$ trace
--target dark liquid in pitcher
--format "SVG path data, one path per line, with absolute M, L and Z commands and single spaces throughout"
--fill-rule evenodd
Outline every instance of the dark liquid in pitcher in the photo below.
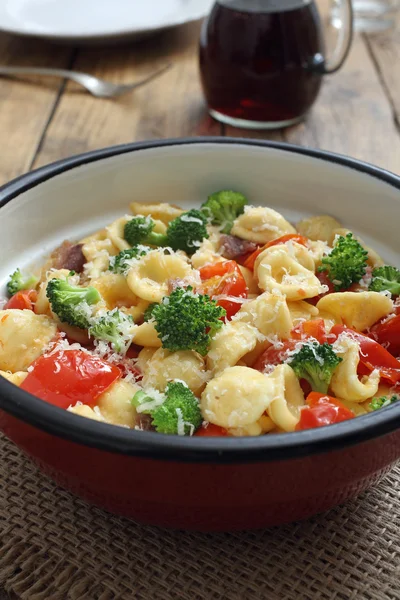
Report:
M 315 101 L 320 88 L 322 78 L 315 66 L 318 61 L 323 62 L 324 49 L 318 12 L 313 2 L 305 5 L 301 0 L 298 6 L 289 10 L 262 12 L 254 12 L 229 8 L 217 2 L 203 27 L 200 44 L 200 68 L 203 87 L 210 109 L 234 119 L 273 123 L 293 120 L 303 115 Z

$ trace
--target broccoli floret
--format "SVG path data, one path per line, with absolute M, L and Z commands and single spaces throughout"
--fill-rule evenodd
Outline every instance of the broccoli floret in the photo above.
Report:
M 162 404 L 157 406 L 153 409 L 141 411 L 151 415 L 153 425 L 157 432 L 165 434 L 176 435 L 192 435 L 201 425 L 203 420 L 198 400 L 189 388 L 183 382 L 175 381 L 168 384 L 165 393 L 165 399 Z M 137 409 L 145 403 L 154 402 L 153 398 L 143 391 L 138 391 L 131 402 Z
M 154 324 L 163 347 L 173 352 L 180 350 L 194 350 L 206 356 L 212 335 L 222 326 L 221 318 L 226 315 L 226 311 L 207 296 L 194 293 L 192 287 L 178 288 L 168 297 L 164 297 L 161 304 L 154 304 L 146 313 L 144 318 L 148 321 L 151 317 L 155 320 Z
M 109 270 L 115 273 L 124 275 L 131 266 L 129 261 L 133 259 L 137 259 L 145 255 L 150 251 L 149 247 L 139 245 L 132 248 L 125 250 L 121 251 L 117 256 L 111 258 L 109 268 Z
M 372 271 L 372 280 L 369 286 L 369 290 L 378 292 L 385 291 L 390 291 L 392 295 L 400 295 L 400 270 L 392 266 L 384 266 L 376 268 Z
M 209 237 L 206 226 L 208 220 L 200 210 L 193 209 L 184 213 L 170 222 L 166 233 L 167 239 L 166 245 L 170 246 L 175 250 L 184 250 L 188 255 L 192 255 L 197 249 L 202 240 Z
M 11 296 L 22 290 L 30 289 L 35 287 L 38 282 L 38 278 L 32 274 L 22 274 L 19 268 L 10 276 L 10 279 L 7 284 L 7 290 L 9 295 Z
M 330 344 L 319 344 L 317 341 L 309 344 L 304 344 L 299 351 L 290 358 L 288 362 L 299 379 L 306 379 L 309 383 L 314 391 L 326 394 L 334 371 L 342 359 L 336 355 Z
M 126 352 L 132 340 L 131 333 L 132 327 L 134 324 L 132 317 L 123 313 L 117 309 L 115 309 L 98 318 L 93 321 L 89 329 L 89 335 L 99 340 L 102 340 L 110 343 L 114 351 L 122 354 Z
M 213 225 L 221 226 L 221 233 L 229 234 L 232 228 L 235 219 L 244 212 L 244 209 L 248 202 L 247 198 L 242 194 L 238 192 L 224 190 L 215 193 L 209 196 L 207 201 L 201 205 L 201 209 L 204 213 L 211 221 Z
M 83 287 L 71 285 L 67 279 L 53 279 L 48 282 L 46 290 L 46 294 L 49 300 L 52 310 L 62 322 L 84 329 L 88 329 L 90 325 L 91 313 L 90 306 L 98 303 L 101 299 L 100 294 L 96 288 L 92 287 Z
M 134 247 L 140 244 L 148 244 L 154 246 L 163 246 L 167 245 L 167 240 L 166 235 L 154 232 L 155 222 L 148 215 L 147 217 L 137 216 L 127 222 L 124 228 L 124 239 L 133 247 Z
M 369 408 L 374 411 L 385 407 L 395 403 L 396 402 L 400 400 L 400 396 L 396 395 L 394 395 L 390 397 L 386 396 L 380 397 L 374 397 L 369 405 Z
M 335 291 L 340 291 L 348 288 L 352 283 L 360 281 L 366 272 L 368 252 L 362 246 L 353 236 L 350 232 L 345 237 L 339 236 L 331 253 L 322 259 L 322 264 L 318 270 L 327 272 L 327 276 L 334 286 Z

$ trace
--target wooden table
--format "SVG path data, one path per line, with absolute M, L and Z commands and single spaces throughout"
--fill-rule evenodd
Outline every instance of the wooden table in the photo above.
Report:
M 266 132 L 252 132 L 221 125 L 208 116 L 200 86 L 197 62 L 197 48 L 200 24 L 196 23 L 160 34 L 155 38 L 133 44 L 109 48 L 95 47 L 79 49 L 52 44 L 48 42 L 0 35 L 0 54 L 2 64 L 74 68 L 117 82 L 131 82 L 169 60 L 173 63 L 173 68 L 145 87 L 116 100 L 96 99 L 73 83 L 45 78 L 18 80 L 0 79 L 1 104 L 0 119 L 3 147 L 0 163 L 0 184 L 27 171 L 63 157 L 110 145 L 140 140 L 171 137 L 209 135 L 224 135 L 285 141 L 335 151 L 373 163 L 400 174 L 400 31 L 372 36 L 356 35 L 349 59 L 340 72 L 326 78 L 321 95 L 306 121 L 300 125 L 282 131 Z

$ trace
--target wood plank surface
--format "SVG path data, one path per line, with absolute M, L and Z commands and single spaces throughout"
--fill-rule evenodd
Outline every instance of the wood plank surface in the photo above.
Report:
M 370 34 L 365 36 L 366 41 L 372 58 L 374 62 L 384 90 L 391 104 L 395 125 L 400 133 L 400 19 L 399 17 L 397 29 L 374 35 Z
M 30 169 L 46 126 L 50 118 L 63 84 L 61 79 L 34 78 L 30 77 L 23 80 L 0 79 L 0 97 L 1 101 L 0 120 L 0 128 L 3 148 L 0 164 L 0 184 Z M 47 42 L 19 38 L 5 34 L 0 34 L 0 50 L 1 64 L 20 66 L 41 66 L 65 68 L 69 66 L 72 49 L 53 45 Z
M 400 174 L 400 136 L 394 125 L 391 104 L 380 82 L 379 76 L 371 59 L 364 38 L 356 34 L 349 57 L 342 69 L 334 75 L 326 76 L 321 94 L 304 124 L 286 130 L 284 134 L 287 141 L 297 144 L 311 146 L 344 154 L 375 164 Z
M 200 24 L 196 23 L 188 26 L 166 32 L 143 42 L 108 48 L 88 48 L 80 51 L 74 64 L 74 69 L 84 71 L 114 82 L 129 83 L 145 76 L 167 62 L 173 63 L 171 69 L 144 87 L 120 98 L 112 100 L 95 98 L 79 90 L 75 84 L 68 83 L 34 166 L 41 165 L 66 156 L 110 145 L 140 140 L 198 135 L 221 135 L 223 129 L 207 115 L 199 81 L 197 61 L 197 48 Z

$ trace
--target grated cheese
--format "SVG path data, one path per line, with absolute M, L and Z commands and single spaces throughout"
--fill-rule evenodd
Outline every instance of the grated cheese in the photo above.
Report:
M 179 407 L 175 409 L 178 418 L 177 427 L 177 434 L 181 436 L 185 436 L 185 423 L 183 419 L 183 416 L 182 411 Z

